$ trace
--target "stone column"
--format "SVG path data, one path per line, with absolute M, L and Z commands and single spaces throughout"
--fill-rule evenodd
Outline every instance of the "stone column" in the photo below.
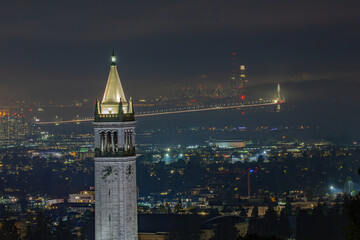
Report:
M 133 146 L 132 137 L 132 133 L 130 129 L 129 132 L 129 148 L 131 149 Z
M 102 133 L 103 132 L 99 131 L 99 148 L 102 153 L 102 144 L 103 142 L 102 137 Z
M 123 148 L 123 140 L 122 129 L 119 129 L 117 132 L 117 142 L 118 148 Z
M 108 146 L 108 133 L 107 130 L 104 134 L 104 150 L 105 152 L 109 151 Z
M 118 144 L 119 144 L 118 139 L 118 133 L 116 130 L 114 133 L 114 144 L 115 152 L 117 152 L 119 147 Z
M 128 133 L 127 130 L 124 130 L 124 150 L 127 151 L 128 147 L 128 141 L 127 137 Z
M 132 149 L 131 148 L 131 133 L 129 129 L 128 131 L 128 135 L 127 133 L 128 141 L 127 139 L 128 145 L 128 150 Z
M 100 132 L 99 136 L 100 134 L 100 151 L 103 152 L 104 152 L 104 132 Z
M 109 130 L 106 135 L 106 142 L 107 146 L 106 147 L 108 152 L 112 151 L 111 150 L 111 135 Z
M 111 148 L 112 152 L 115 152 L 115 147 L 114 136 L 114 132 L 111 132 Z

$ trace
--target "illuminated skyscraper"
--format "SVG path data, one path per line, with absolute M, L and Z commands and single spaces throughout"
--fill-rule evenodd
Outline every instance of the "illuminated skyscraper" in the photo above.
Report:
M 240 80 L 240 88 L 244 88 L 246 83 L 249 81 L 246 79 L 246 75 L 245 70 L 246 70 L 245 65 L 240 65 L 240 76 L 239 74 Z
M 9 110 L 7 109 L 0 109 L 0 117 L 4 117 L 10 115 L 9 112 Z
M 98 100 L 96 102 L 94 126 L 95 136 L 95 232 L 96 240 L 138 240 L 137 227 L 136 167 L 135 144 L 135 121 L 132 100 L 127 101 L 123 90 L 117 70 L 115 53 L 112 53 L 110 71 L 104 95 L 100 104 Z
M 238 57 L 236 56 L 240 55 L 236 52 L 233 52 L 232 55 L 231 59 L 232 63 L 232 68 L 231 83 L 231 87 L 230 96 L 234 97 L 238 96 L 242 93 L 243 89 L 248 81 L 246 78 L 246 69 L 245 65 L 240 65 L 239 67 L 238 61 Z
M 33 124 L 25 119 L 25 117 L 20 115 L 15 114 L 13 115 L 5 114 L 2 116 L 0 116 L 0 140 L 28 140 L 26 139 L 36 135 L 38 128 Z

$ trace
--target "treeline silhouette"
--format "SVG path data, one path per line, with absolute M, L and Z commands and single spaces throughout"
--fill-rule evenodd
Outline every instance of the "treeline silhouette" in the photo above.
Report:
M 0 240 L 21 240 L 19 239 L 27 240 L 91 240 L 95 239 L 94 222 L 94 214 L 88 211 L 83 214 L 83 223 L 79 232 L 73 222 L 68 218 L 59 217 L 56 221 L 52 221 L 50 217 L 45 216 L 43 212 L 38 212 L 36 216 L 29 216 L 29 219 L 26 220 L 26 225 L 25 230 L 21 231 L 18 222 L 14 221 L 11 216 L 7 214 L 7 215 L 3 221 L 1 221 L 0 234 Z
M 291 211 L 291 205 L 288 203 L 280 215 L 270 206 L 263 217 L 258 216 L 258 209 L 255 207 L 249 220 L 249 227 L 246 236 L 241 237 L 235 226 L 235 222 L 230 218 L 218 224 L 215 229 L 213 235 L 209 240 L 278 240 L 292 238 L 298 240 L 316 240 L 320 239 L 339 240 L 356 240 L 360 239 L 360 194 L 350 198 L 346 197 L 343 202 L 339 202 L 333 206 L 329 206 L 324 203 L 320 204 L 312 209 Z M 74 239 L 89 240 L 94 239 L 94 214 L 90 212 L 86 212 L 83 217 L 84 219 L 81 230 L 76 233 L 75 228 L 71 220 L 67 219 L 59 218 L 55 224 L 40 211 L 34 219 L 29 219 L 25 233 L 21 232 L 18 227 L 16 221 L 12 220 L 11 216 L 7 215 L 1 223 L 0 234 L 0 239 L 5 240 L 18 240 L 22 234 L 26 240 L 47 240 Z M 200 240 L 201 236 L 201 227 L 200 218 L 194 218 L 194 222 L 186 221 L 178 221 L 171 230 L 168 236 L 168 240 Z

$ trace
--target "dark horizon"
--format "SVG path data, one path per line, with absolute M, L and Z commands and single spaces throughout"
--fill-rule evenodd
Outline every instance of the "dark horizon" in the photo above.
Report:
M 313 100 L 320 96 L 324 99 L 335 98 L 333 94 L 355 98 L 359 89 L 359 62 L 360 18 L 356 10 L 360 6 L 356 0 L 343 3 L 336 1 L 276 1 L 270 2 L 231 1 L 220 3 L 213 1 L 185 1 L 170 3 L 126 3 L 112 2 L 102 3 L 91 1 L 86 5 L 70 2 L 56 3 L 8 3 L 1 6 L 2 23 L 0 67 L 1 94 L 3 98 L 21 98 L 31 101 L 61 101 L 65 99 L 92 99 L 102 95 L 102 88 L 107 77 L 111 51 L 115 47 L 118 57 L 119 74 L 128 95 L 136 98 L 166 95 L 175 81 L 184 86 L 202 84 L 210 87 L 219 84 L 230 85 L 231 68 L 230 53 L 236 50 L 239 54 L 239 62 L 246 65 L 250 88 L 263 89 L 268 92 L 272 89 L 267 85 L 274 85 L 279 82 L 285 85 L 297 85 L 301 89 L 313 90 L 305 98 Z M 288 96 L 303 95 L 295 90 L 289 90 Z

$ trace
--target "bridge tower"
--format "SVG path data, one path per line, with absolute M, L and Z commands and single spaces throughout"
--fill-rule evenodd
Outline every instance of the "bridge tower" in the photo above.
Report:
M 227 95 L 225 94 L 221 85 L 219 85 L 215 90 L 212 95 L 214 97 L 226 97 Z
M 138 240 L 137 225 L 137 205 L 136 182 L 135 130 L 135 124 L 133 104 L 131 98 L 127 102 L 120 80 L 117 69 L 115 53 L 112 53 L 110 71 L 104 95 L 101 103 L 96 99 L 95 113 L 93 122 L 95 139 L 95 200 L 95 240 Z
M 274 103 L 278 103 L 277 106 L 276 112 L 277 111 L 278 112 L 280 112 L 281 108 L 281 103 L 285 102 L 285 98 L 281 95 L 281 92 L 280 83 L 278 83 L 276 93 L 274 99 Z
M 205 89 L 203 85 L 199 85 L 194 94 L 194 97 L 207 97 L 208 95 L 208 94 Z

